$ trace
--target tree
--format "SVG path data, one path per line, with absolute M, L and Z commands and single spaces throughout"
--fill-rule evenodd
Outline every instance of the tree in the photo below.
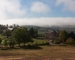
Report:
M 75 41 L 75 34 L 72 32 L 68 34 L 68 38 L 73 38 Z
M 4 46 L 6 47 L 8 45 L 7 40 L 6 38 L 4 41 Z
M 59 38 L 63 43 L 66 42 L 68 35 L 68 33 L 64 30 L 62 30 L 59 34 Z
M 34 37 L 34 29 L 32 27 L 29 31 L 29 35 L 32 37 Z
M 5 49 L 7 48 L 8 44 L 8 39 L 7 38 L 1 41 L 3 42 L 1 43 Z
M 29 35 L 33 38 L 34 38 L 38 36 L 38 32 L 37 29 L 34 29 L 32 27 L 29 31 Z
M 35 38 L 38 37 L 38 33 L 37 29 L 34 29 L 34 36 Z
M 5 30 L 2 34 L 6 36 L 7 36 L 8 39 L 10 35 L 11 37 L 11 31 L 9 30 Z
M 19 45 L 20 47 L 20 43 L 24 43 L 25 46 L 25 43 L 30 42 L 32 41 L 29 35 L 28 34 L 27 28 L 25 27 L 21 27 L 23 28 L 18 28 L 13 31 L 12 35 L 13 39 L 14 37 L 16 41 Z
M 9 28 L 13 28 L 12 24 L 11 26 L 10 24 Z
M 7 27 L 3 25 L 0 24 L 0 34 L 4 33 L 3 32 L 3 30 L 7 29 Z
M 14 38 L 10 37 L 8 40 L 8 45 L 9 43 L 10 48 L 14 48 L 15 42 Z
M 68 38 L 66 42 L 66 43 L 71 45 L 75 45 L 75 42 L 73 38 Z

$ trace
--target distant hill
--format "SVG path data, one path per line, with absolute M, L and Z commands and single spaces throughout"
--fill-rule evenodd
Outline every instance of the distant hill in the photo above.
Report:
M 48 30 L 54 30 L 58 31 L 65 30 L 68 32 L 75 31 L 75 26 L 65 25 L 67 26 L 39 26 L 29 25 L 25 25 L 28 29 L 32 28 L 32 27 L 37 29 L 39 33 L 43 33 L 43 34 Z

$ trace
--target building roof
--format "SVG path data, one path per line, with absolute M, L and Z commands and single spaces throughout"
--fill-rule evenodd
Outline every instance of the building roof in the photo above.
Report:
M 8 30 L 13 30 L 13 28 L 8 28 Z

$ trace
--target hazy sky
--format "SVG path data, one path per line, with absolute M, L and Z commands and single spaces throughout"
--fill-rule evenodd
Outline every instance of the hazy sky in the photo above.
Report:
M 11 24 L 9 25 L 13 24 L 26 25 L 51 25 L 49 26 L 56 25 L 75 25 L 75 0 L 0 0 L 0 24 Z

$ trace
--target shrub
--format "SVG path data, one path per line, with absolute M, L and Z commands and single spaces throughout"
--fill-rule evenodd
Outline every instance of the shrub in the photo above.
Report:
M 2 41 L 2 40 L 0 37 L 0 45 Z
M 14 38 L 11 37 L 8 39 L 8 43 L 11 48 L 14 48 L 15 42 Z
M 62 40 L 58 38 L 52 42 L 56 43 L 54 44 L 58 44 L 62 43 Z
M 8 39 L 4 40 L 4 46 L 7 46 L 8 45 L 7 40 Z
M 3 39 L 1 43 L 3 46 L 2 47 L 3 49 L 7 49 L 8 43 L 8 39 L 4 39 L 4 41 Z
M 70 38 L 68 38 L 66 42 L 66 43 L 71 45 L 75 45 L 75 43 L 74 39 Z

